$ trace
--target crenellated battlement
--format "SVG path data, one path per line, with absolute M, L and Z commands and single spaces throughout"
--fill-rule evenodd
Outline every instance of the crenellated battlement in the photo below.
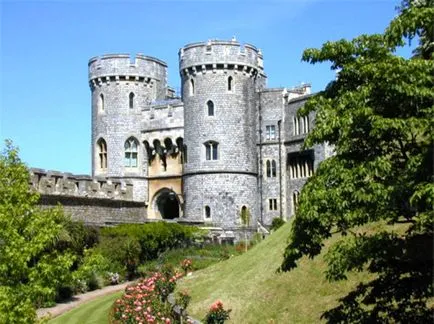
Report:
M 165 86 L 167 77 L 167 64 L 159 59 L 149 56 L 138 54 L 134 56 L 129 54 L 106 54 L 108 55 L 97 56 L 90 59 L 88 65 L 88 76 L 91 87 L 93 85 L 105 83 L 125 81 L 130 82 L 139 82 L 150 83 L 153 79 L 162 82 Z
M 218 69 L 224 71 L 231 70 L 238 72 L 254 75 L 258 74 L 264 74 L 263 67 L 263 56 L 261 50 L 250 44 L 242 44 L 234 39 L 230 41 L 210 40 L 206 42 L 192 43 L 187 45 L 179 50 L 179 55 L 180 73 L 186 75 L 200 73 L 206 73 L 210 71 L 215 73 Z
M 30 185 L 38 192 L 43 195 L 58 196 L 67 196 L 109 199 L 133 201 L 133 184 L 124 180 L 114 180 L 103 178 L 93 178 L 87 175 L 74 175 L 70 173 L 65 173 L 54 171 L 48 171 L 41 169 L 30 168 Z

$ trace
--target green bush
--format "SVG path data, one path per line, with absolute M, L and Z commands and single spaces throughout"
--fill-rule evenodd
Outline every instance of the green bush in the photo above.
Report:
M 114 257 L 119 261 L 123 260 L 125 256 L 120 250 L 125 248 L 127 238 L 137 241 L 140 246 L 139 259 L 139 263 L 155 259 L 163 252 L 169 249 L 185 247 L 191 244 L 195 238 L 195 234 L 199 231 L 196 227 L 185 226 L 174 223 L 157 222 L 142 225 L 134 224 L 128 224 L 102 229 L 100 235 L 101 244 L 100 245 L 103 254 L 119 253 L 119 255 Z
M 279 228 L 283 225 L 285 224 L 285 222 L 282 218 L 276 217 L 277 218 L 273 218 L 272 223 L 270 227 L 270 230 L 273 231 L 277 230 Z
M 73 287 L 75 293 L 82 293 L 88 291 L 94 290 L 100 288 L 105 285 L 104 279 L 110 271 L 117 270 L 113 269 L 115 265 L 109 259 L 105 257 L 96 250 L 86 250 L 84 253 L 85 255 L 82 263 L 79 267 L 73 274 Z

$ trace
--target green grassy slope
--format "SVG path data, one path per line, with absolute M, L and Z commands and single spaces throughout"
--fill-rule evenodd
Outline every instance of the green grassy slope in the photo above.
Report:
M 297 269 L 287 273 L 275 273 L 281 262 L 284 249 L 286 245 L 290 224 L 287 224 L 243 255 L 219 263 L 203 270 L 195 272 L 190 276 L 183 279 L 179 284 L 177 290 L 188 290 L 192 297 L 188 311 L 190 315 L 199 319 L 203 318 L 210 305 L 217 300 L 221 300 L 226 308 L 232 308 L 231 323 L 315 323 L 320 321 L 321 313 L 337 305 L 338 299 L 344 296 L 361 281 L 369 279 L 369 273 L 351 273 L 346 281 L 330 283 L 325 279 L 324 272 L 326 268 L 322 255 L 312 260 L 302 259 Z M 336 237 L 326 242 L 327 247 Z
M 50 324 L 107 324 L 108 320 L 109 312 L 114 301 L 121 296 L 123 291 L 107 295 L 96 299 L 87 303 L 64 314 L 48 322 Z

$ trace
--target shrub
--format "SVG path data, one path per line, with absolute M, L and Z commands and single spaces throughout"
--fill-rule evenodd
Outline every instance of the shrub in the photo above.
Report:
M 285 224 L 285 222 L 282 218 L 278 217 L 274 218 L 273 217 L 272 223 L 270 227 L 270 230 L 273 231 L 277 230 L 279 228 L 283 225 Z
M 112 323 L 165 323 L 171 323 L 174 319 L 171 305 L 166 302 L 169 291 L 173 292 L 177 280 L 182 276 L 179 273 L 169 274 L 169 270 L 164 274 L 160 272 L 155 273 L 151 276 L 144 279 L 133 285 L 127 287 L 123 296 L 114 302 L 110 316 Z
M 105 257 L 95 250 L 85 250 L 84 255 L 83 262 L 79 267 L 73 274 L 73 284 L 75 293 L 80 293 L 93 290 L 100 288 L 105 284 L 103 278 L 106 277 L 109 271 L 112 271 L 113 265 L 110 260 Z
M 185 226 L 173 223 L 158 222 L 141 225 L 137 224 L 128 224 L 102 229 L 100 235 L 101 244 L 99 246 L 103 254 L 107 256 L 113 258 L 122 263 L 126 257 L 123 250 L 127 247 L 126 241 L 133 240 L 139 244 L 141 250 L 137 253 L 138 259 L 138 263 L 143 263 L 147 261 L 156 259 L 163 252 L 169 249 L 185 247 L 190 245 L 197 237 L 200 232 L 198 228 L 190 226 Z
M 231 309 L 225 310 L 223 307 L 223 303 L 220 301 L 216 301 L 210 308 L 205 318 L 204 317 L 204 322 L 208 324 L 221 324 L 225 322 L 226 320 L 230 318 L 229 314 L 231 311 Z

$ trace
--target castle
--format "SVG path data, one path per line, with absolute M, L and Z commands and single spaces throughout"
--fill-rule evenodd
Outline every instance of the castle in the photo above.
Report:
M 92 176 L 77 176 L 33 169 L 32 183 L 42 194 L 42 204 L 52 204 L 59 199 L 74 216 L 100 225 L 127 222 L 139 222 L 163 219 L 196 224 L 219 231 L 221 237 L 236 237 L 239 229 L 248 227 L 251 231 L 268 226 L 275 217 L 289 218 L 296 210 L 300 190 L 319 163 L 332 153 L 328 145 L 319 145 L 309 150 L 301 149 L 305 137 L 314 125 L 314 115 L 299 118 L 296 113 L 310 95 L 310 84 L 292 88 L 267 88 L 261 50 L 249 44 L 241 44 L 234 39 L 230 41 L 211 40 L 206 42 L 188 44 L 179 50 L 179 71 L 181 78 L 181 99 L 167 83 L 167 64 L 161 60 L 140 54 L 133 57 L 125 54 L 107 55 L 92 58 L 89 62 L 89 82 L 92 100 Z M 97 213 L 101 212 L 99 218 L 92 221 L 85 215 Z M 243 223 L 242 214 L 249 215 L 248 224 Z

